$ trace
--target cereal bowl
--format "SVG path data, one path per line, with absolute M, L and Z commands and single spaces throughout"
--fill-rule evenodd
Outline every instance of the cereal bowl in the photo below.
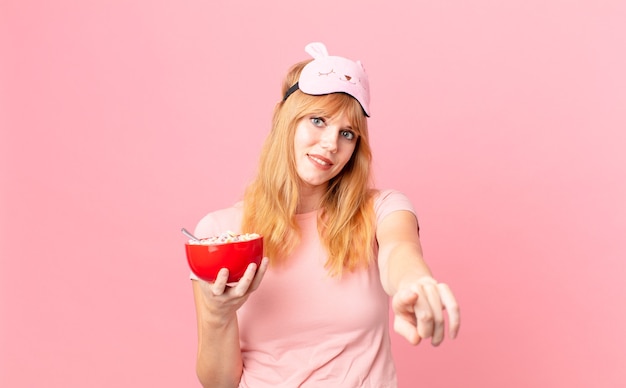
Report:
M 223 235 L 206 239 L 201 239 L 198 241 L 190 240 L 185 245 L 187 260 L 191 271 L 200 279 L 211 282 L 215 281 L 218 273 L 221 268 L 227 268 L 229 271 L 228 283 L 233 283 L 239 281 L 250 263 L 254 263 L 258 266 L 262 260 L 263 254 L 263 237 L 256 234 L 237 235 L 229 231 L 226 239 Z

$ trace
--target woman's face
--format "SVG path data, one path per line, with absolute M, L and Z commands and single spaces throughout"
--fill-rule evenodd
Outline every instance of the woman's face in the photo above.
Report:
M 350 159 L 355 149 L 358 137 L 344 114 L 334 117 L 320 117 L 313 115 L 306 116 L 298 122 L 295 133 L 294 147 L 295 153 L 295 160 L 297 172 L 303 184 L 312 187 L 326 185 L 328 181 L 339 174 Z

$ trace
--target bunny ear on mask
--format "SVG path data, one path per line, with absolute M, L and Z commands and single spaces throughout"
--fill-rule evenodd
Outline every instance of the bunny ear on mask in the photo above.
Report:
M 314 42 L 307 44 L 305 47 L 305 51 L 315 59 L 326 57 L 330 56 L 329 55 L 325 45 L 323 43 L 319 42 Z
M 369 80 L 361 61 L 353 61 L 343 57 L 329 55 L 325 45 L 320 42 L 314 42 L 306 45 L 305 50 L 314 59 L 303 68 L 297 83 L 292 86 L 285 94 L 283 101 L 287 99 L 295 90 L 301 90 L 303 93 L 311 95 L 323 95 L 333 93 L 345 93 L 356 99 L 360 104 L 366 116 L 370 117 L 369 104 L 370 100 L 369 89 Z

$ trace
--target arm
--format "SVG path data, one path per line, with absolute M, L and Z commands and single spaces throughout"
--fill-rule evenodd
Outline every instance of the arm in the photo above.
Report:
M 259 285 L 268 266 L 268 259 L 264 258 L 257 272 L 255 264 L 251 264 L 242 278 L 234 287 L 225 286 L 228 276 L 228 270 L 222 269 L 214 283 L 210 283 L 199 280 L 192 280 L 197 319 L 198 335 L 198 349 L 196 365 L 197 376 L 203 387 L 237 387 L 241 378 L 243 367 L 239 339 L 239 332 L 236 312 Z
M 394 329 L 412 344 L 417 344 L 424 338 L 432 337 L 432 344 L 436 346 L 440 344 L 444 336 L 444 318 L 443 309 L 447 310 L 451 338 L 456 338 L 460 324 L 459 308 L 453 295 L 448 286 L 435 280 L 423 257 L 418 233 L 417 221 L 414 214 L 408 211 L 395 211 L 386 216 L 378 226 L 376 234 L 379 246 L 378 262 L 382 284 L 385 290 L 392 298 L 392 306 L 394 313 Z

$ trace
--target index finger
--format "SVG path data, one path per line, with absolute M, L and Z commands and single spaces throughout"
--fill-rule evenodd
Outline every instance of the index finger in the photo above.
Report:
M 256 270 L 257 272 L 257 267 L 256 263 L 250 263 L 246 269 L 243 275 L 239 280 L 233 287 L 231 293 L 237 296 L 242 296 L 246 294 L 255 276 Z
M 267 257 L 264 257 L 261 262 L 259 266 L 254 263 L 249 264 L 243 276 L 234 287 L 233 291 L 235 295 L 243 296 L 245 294 L 255 290 L 259 285 L 267 269 L 269 261 Z
M 443 305 L 447 311 L 449 322 L 449 329 L 451 338 L 456 338 L 458 334 L 460 327 L 460 310 L 457 302 L 451 290 L 448 285 L 443 283 L 438 283 L 438 287 L 441 299 Z
M 250 290 L 253 291 L 257 289 L 261 282 L 264 276 L 269 265 L 269 258 L 267 257 L 263 257 L 259 267 L 255 275 L 252 283 L 250 286 Z

